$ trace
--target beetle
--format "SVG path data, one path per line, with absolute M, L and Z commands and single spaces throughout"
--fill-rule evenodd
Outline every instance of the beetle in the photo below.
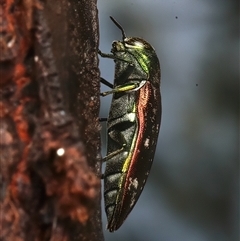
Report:
M 113 41 L 110 55 L 99 51 L 101 57 L 113 59 L 115 63 L 115 71 L 114 84 L 110 83 L 101 77 L 101 82 L 113 90 L 101 93 L 102 97 L 113 93 L 109 115 L 107 121 L 107 155 L 103 159 L 106 163 L 106 168 L 103 176 L 104 180 L 104 191 L 105 209 L 108 221 L 107 229 L 112 232 L 118 229 L 122 224 L 135 205 L 142 191 L 150 171 L 155 152 L 161 121 L 161 104 L 160 83 L 161 73 L 159 60 L 154 49 L 148 42 L 141 38 L 137 37 L 127 37 L 123 28 L 113 17 L 110 17 L 113 22 L 122 32 L 122 41 Z

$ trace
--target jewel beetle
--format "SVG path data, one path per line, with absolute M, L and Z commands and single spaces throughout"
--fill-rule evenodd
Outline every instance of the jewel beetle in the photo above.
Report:
M 134 37 L 126 37 L 124 30 L 121 26 L 114 18 L 110 17 L 113 22 L 122 31 L 122 41 L 113 41 L 110 55 L 99 51 L 101 57 L 113 59 L 115 63 L 115 75 L 113 85 L 101 77 L 101 82 L 113 90 L 101 93 L 102 97 L 113 93 L 109 115 L 107 119 L 107 155 L 103 159 L 106 163 L 106 167 L 104 175 L 104 193 L 105 209 L 108 221 L 107 227 L 111 233 L 118 229 L 122 224 L 135 205 L 142 191 L 150 171 L 155 152 L 161 121 L 161 104 L 160 83 L 161 73 L 159 60 L 153 47 L 142 38 Z

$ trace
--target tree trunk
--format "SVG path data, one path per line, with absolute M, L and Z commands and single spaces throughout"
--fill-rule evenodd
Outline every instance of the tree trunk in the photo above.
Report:
M 0 73 L 2 79 L 0 85 L 0 168 L 0 209 L 1 214 L 0 223 L 0 241 L 25 240 L 62 240 L 67 241 L 78 240 L 99 241 L 104 240 L 102 231 L 101 214 L 101 191 L 100 184 L 101 168 L 99 112 L 100 104 L 99 92 L 100 88 L 97 50 L 99 42 L 98 15 L 96 4 L 96 0 L 48 0 L 44 6 L 41 1 L 25 0 L 10 6 L 9 2 L 3 0 L 0 14 L 2 14 L 0 25 L 6 32 L 14 35 L 15 42 L 10 44 L 2 38 L 0 44 L 1 50 L 6 46 L 12 50 L 0 58 Z M 15 44 L 24 39 L 18 54 L 18 61 L 9 55 L 15 51 Z M 10 65 L 6 67 L 4 57 L 9 58 Z M 30 85 L 36 85 L 36 88 L 25 88 L 26 83 Z M 28 106 L 34 102 L 34 111 Z M 22 28 L 22 35 L 17 35 Z M 12 23 L 14 28 L 9 28 Z M 20 68 L 22 72 L 19 78 Z

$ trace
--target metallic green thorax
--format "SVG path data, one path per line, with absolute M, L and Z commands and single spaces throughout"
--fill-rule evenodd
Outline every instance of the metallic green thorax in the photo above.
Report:
M 106 161 L 106 168 L 104 176 L 104 191 L 105 207 L 108 220 L 108 230 L 113 231 L 118 229 L 131 211 L 140 195 L 149 174 L 156 147 L 160 125 L 161 117 L 160 75 L 160 65 L 155 51 L 152 46 L 143 39 L 135 37 L 127 38 L 123 30 L 117 22 L 112 19 L 117 26 L 121 29 L 123 36 L 123 41 L 113 41 L 111 54 L 106 54 L 99 52 L 100 56 L 114 59 L 115 63 L 115 77 L 112 91 L 102 93 L 102 96 L 113 94 L 111 106 L 107 123 L 108 137 L 107 156 L 102 160 Z
M 114 53 L 119 52 L 125 52 L 125 60 L 128 60 L 127 56 L 130 54 L 132 56 L 138 61 L 139 65 L 142 69 L 147 75 L 147 77 L 150 77 L 150 72 L 154 63 L 151 61 L 156 61 L 156 55 L 155 51 L 151 45 L 144 40 L 140 38 L 134 37 L 131 38 L 126 38 L 122 41 L 124 42 L 118 41 L 114 41 L 113 44 L 112 52 Z

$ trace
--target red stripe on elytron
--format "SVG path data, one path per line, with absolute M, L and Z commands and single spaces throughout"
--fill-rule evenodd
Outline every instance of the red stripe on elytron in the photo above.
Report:
M 137 108 L 137 112 L 138 128 L 138 135 L 136 141 L 136 145 L 133 152 L 131 160 L 137 160 L 138 156 L 140 152 L 139 148 L 142 141 L 144 131 L 145 123 L 145 114 L 147 106 L 148 105 L 151 94 L 151 82 L 150 84 L 148 80 L 143 87 L 139 89 L 139 100 L 137 104 L 136 103 Z M 129 168 L 130 172 L 128 170 L 127 174 L 126 179 L 126 181 L 131 174 L 132 175 L 133 172 L 131 171 L 135 169 L 134 166 L 137 163 L 135 162 L 130 162 L 130 164 Z M 126 188 L 129 184 L 127 180 L 125 186 Z

